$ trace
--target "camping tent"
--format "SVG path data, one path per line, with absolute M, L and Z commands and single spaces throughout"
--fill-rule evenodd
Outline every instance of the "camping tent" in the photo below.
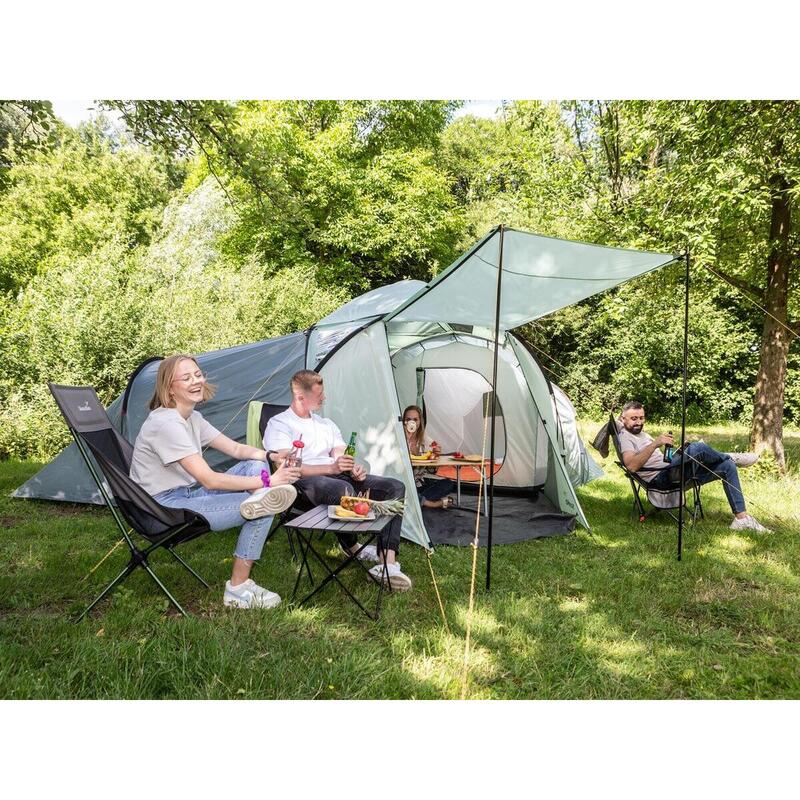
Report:
M 428 547 L 432 543 L 413 486 L 413 474 L 399 417 L 405 405 L 421 400 L 431 417 L 431 431 L 449 443 L 476 444 L 477 428 L 483 428 L 487 393 L 498 401 L 495 460 L 497 486 L 527 492 L 549 505 L 541 529 L 547 535 L 572 529 L 575 520 L 589 528 L 572 485 L 581 481 L 580 465 L 587 462 L 573 451 L 583 449 L 572 422 L 560 418 L 557 396 L 536 361 L 512 329 L 675 260 L 671 255 L 610 248 L 549 238 L 501 227 L 492 231 L 431 282 L 403 281 L 375 290 L 353 300 L 301 333 L 204 354 L 197 361 L 220 390 L 203 408 L 204 417 L 233 439 L 245 440 L 247 404 L 253 399 L 276 403 L 289 403 L 289 376 L 302 367 L 318 369 L 324 377 L 328 399 L 322 413 L 336 420 L 343 432 L 359 431 L 359 454 L 374 472 L 404 480 L 409 500 L 403 524 L 403 536 Z M 13 494 L 20 496 L 84 502 L 101 501 L 72 445 Z M 125 393 L 110 406 L 111 419 L 131 441 L 146 417 L 158 363 L 151 362 L 133 375 Z M 533 516 L 525 537 L 540 535 L 537 515 Z M 211 466 L 224 467 L 224 456 L 209 452 Z M 460 430 L 446 424 L 463 411 Z M 448 393 L 459 396 L 458 405 L 447 408 Z

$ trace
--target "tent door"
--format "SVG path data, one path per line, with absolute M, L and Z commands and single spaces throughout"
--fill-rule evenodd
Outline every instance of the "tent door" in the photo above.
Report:
M 417 388 L 422 387 L 422 402 L 418 401 L 418 405 L 425 409 L 427 438 L 438 442 L 445 453 L 458 451 L 469 454 L 481 452 L 484 441 L 484 425 L 487 415 L 486 440 L 487 457 L 491 432 L 491 384 L 479 373 L 473 370 L 451 367 L 417 369 Z M 495 459 L 503 461 L 506 451 L 506 435 L 501 403 L 497 401 Z M 423 376 L 420 383 L 420 372 Z

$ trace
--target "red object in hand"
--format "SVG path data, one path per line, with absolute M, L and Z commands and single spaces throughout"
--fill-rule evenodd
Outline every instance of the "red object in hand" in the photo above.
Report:
M 304 442 L 301 440 L 297 440 L 293 441 L 293 446 L 301 450 L 304 446 Z
M 365 502 L 359 502 L 354 505 L 353 510 L 357 515 L 365 516 L 369 513 L 370 509 L 370 505 Z

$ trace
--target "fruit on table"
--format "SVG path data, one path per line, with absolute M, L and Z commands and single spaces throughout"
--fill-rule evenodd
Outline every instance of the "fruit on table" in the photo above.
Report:
M 457 451 L 453 453 L 453 458 L 460 459 L 464 459 L 464 455 L 461 451 Z
M 335 507 L 334 512 L 337 517 L 348 518 L 358 518 L 360 515 L 351 510 L 344 508 L 340 505 Z
M 387 515 L 402 514 L 404 509 L 404 501 L 400 499 L 377 501 L 369 498 L 349 496 L 342 496 L 340 500 L 340 507 L 347 510 L 353 511 L 356 505 L 360 503 L 366 503 L 378 516 Z
M 363 501 L 359 503 L 356 503 L 352 510 L 357 514 L 361 516 L 366 516 L 370 511 L 370 507 L 369 503 Z

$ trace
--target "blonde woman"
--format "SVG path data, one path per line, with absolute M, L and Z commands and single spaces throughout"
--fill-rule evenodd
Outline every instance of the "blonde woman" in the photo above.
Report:
M 241 529 L 235 550 L 231 578 L 226 583 L 223 600 L 225 606 L 240 608 L 272 608 L 282 601 L 278 595 L 256 584 L 250 577 L 251 565 L 259 559 L 275 514 L 291 506 L 296 497 L 296 489 L 290 485 L 299 478 L 299 470 L 282 466 L 270 475 L 266 465 L 267 454 L 264 450 L 241 444 L 226 436 L 205 420 L 195 406 L 213 397 L 215 387 L 209 384 L 194 358 L 183 353 L 164 358 L 159 367 L 149 413 L 135 441 L 130 476 L 161 505 L 195 511 L 207 520 L 212 530 L 225 530 L 239 525 Z M 214 471 L 203 458 L 203 450 L 209 446 L 240 461 L 225 473 Z
M 429 473 L 435 473 L 436 469 L 432 468 L 413 466 L 413 472 L 417 491 L 421 505 L 426 508 L 438 508 L 447 509 L 453 506 L 453 498 L 448 494 L 453 490 L 454 485 L 452 480 L 445 478 L 433 480 L 425 476 Z M 414 404 L 406 408 L 403 413 L 403 423 L 407 444 L 410 454 L 419 455 L 427 451 L 424 422 L 421 409 Z M 431 443 L 430 448 L 436 456 L 440 455 L 441 449 L 435 443 Z

